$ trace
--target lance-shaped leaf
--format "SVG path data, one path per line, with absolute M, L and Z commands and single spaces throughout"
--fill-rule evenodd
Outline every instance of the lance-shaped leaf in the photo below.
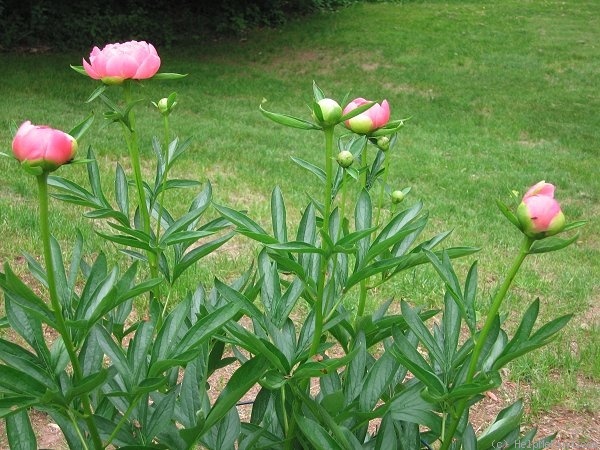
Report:
M 218 397 L 206 418 L 204 425 L 203 430 L 207 431 L 221 419 L 258 381 L 265 374 L 269 367 L 268 361 L 260 355 L 258 355 L 244 363 L 234 372 L 226 386 Z
M 35 434 L 32 427 L 31 422 L 26 411 L 21 411 L 6 418 L 6 432 L 8 439 L 10 449 L 15 450 L 35 450 L 38 448 Z
M 270 112 L 264 109 L 261 104 L 259 107 L 261 113 L 271 120 L 279 124 L 290 127 L 295 128 L 306 130 L 320 130 L 321 127 L 311 122 L 289 115 Z

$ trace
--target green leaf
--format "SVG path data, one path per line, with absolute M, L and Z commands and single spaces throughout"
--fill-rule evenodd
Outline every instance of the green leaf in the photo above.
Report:
M 517 229 L 522 230 L 522 226 L 521 226 L 517 217 L 516 216 L 505 204 L 498 200 L 496 200 L 496 203 L 498 207 L 501 212 Z
M 32 353 L 12 342 L 0 338 L 0 359 L 12 367 L 25 373 L 44 385 L 51 389 L 56 386 L 48 369 L 47 364 Z
M 386 125 L 374 131 L 374 132 L 370 133 L 370 137 L 376 138 L 382 136 L 388 136 L 396 133 L 399 129 L 403 127 L 405 122 L 411 118 L 409 117 L 404 119 L 400 119 L 388 122 Z
M 247 393 L 266 372 L 269 367 L 267 360 L 260 355 L 258 355 L 242 364 L 233 374 L 230 378 L 227 384 L 215 402 L 206 418 L 203 430 L 207 431 L 227 414 L 230 409 Z
M 155 404 L 154 408 L 151 409 L 152 412 L 149 420 L 146 426 L 142 428 L 142 433 L 144 433 L 146 439 L 150 442 L 155 437 L 171 425 L 173 418 L 177 395 L 178 395 L 178 389 L 171 389 L 171 391 Z
M 313 420 L 296 413 L 294 418 L 306 438 L 312 445 L 315 450 L 344 450 L 320 424 Z
M 267 247 L 272 250 L 286 252 L 305 253 L 326 254 L 326 250 L 304 242 L 298 241 L 291 241 L 289 242 L 273 244 L 268 244 Z
M 65 394 L 65 400 L 68 404 L 75 398 L 93 391 L 105 383 L 109 376 L 114 374 L 117 371 L 104 368 L 98 372 L 89 375 L 80 380 L 67 390 Z
M 214 206 L 217 211 L 227 219 L 239 228 L 245 229 L 254 233 L 268 235 L 268 233 L 259 225 L 243 213 L 232 209 L 228 207 L 220 205 L 215 204 Z
M 377 103 L 375 102 L 367 102 L 344 115 L 340 118 L 339 122 L 343 122 L 361 114 L 362 113 L 366 111 L 372 107 Z
M 241 429 L 240 418 L 236 408 L 232 408 L 218 423 L 218 427 L 215 445 L 215 448 L 222 449 L 231 449 L 235 448 L 234 445 L 238 438 Z
M 359 403 L 361 411 L 371 411 L 389 387 L 396 372 L 399 366 L 399 361 L 395 358 L 393 354 L 389 352 L 385 352 L 381 357 L 380 356 L 369 370 L 363 384 L 363 388 L 359 396 Z
M 75 71 L 87 77 L 89 77 L 83 66 L 79 66 L 71 65 L 69 66 Z
M 9 446 L 11 450 L 37 450 L 37 442 L 30 420 L 26 411 L 20 411 L 15 414 L 11 415 L 6 418 L 6 432 L 8 439 Z
M 344 290 L 347 291 L 361 280 L 386 271 L 393 270 L 393 275 L 403 270 L 419 265 L 427 263 L 429 260 L 424 252 L 411 253 L 405 255 L 381 260 L 367 266 L 357 271 L 350 276 L 346 282 Z M 445 250 L 451 258 L 466 256 L 479 251 L 479 248 L 469 247 L 456 247 Z
M 107 85 L 102 84 L 96 88 L 88 98 L 85 102 L 86 103 L 90 103 L 103 94 L 108 87 Z M 87 73 L 83 73 L 86 75 L 87 77 Z
M 358 349 L 356 349 L 340 358 L 323 359 L 322 361 L 311 361 L 302 363 L 293 373 L 292 377 L 298 380 L 304 379 L 306 378 L 321 377 L 347 365 L 353 358 L 358 351 Z
M 401 308 L 402 314 L 411 330 L 417 337 L 421 343 L 428 351 L 433 360 L 437 362 L 441 367 L 445 367 L 446 363 L 444 356 L 444 353 L 431 333 L 414 309 L 409 306 L 408 303 L 403 300 L 401 302 Z
M 272 192 L 271 201 L 271 211 L 273 231 L 273 235 L 282 243 L 287 242 L 286 208 L 281 190 L 279 187 L 275 187 Z
M 271 120 L 279 124 L 290 127 L 295 128 L 306 130 L 320 130 L 321 127 L 311 122 L 291 116 L 292 115 L 273 113 L 268 111 L 263 108 L 261 103 L 259 106 L 261 113 Z
M 133 375 L 130 368 L 128 360 L 121 347 L 114 342 L 112 338 L 104 328 L 99 326 L 96 326 L 91 329 L 90 338 L 95 338 L 95 339 L 122 378 L 124 383 L 127 388 L 131 388 L 133 384 Z
M 174 80 L 183 78 L 187 76 L 187 74 L 172 73 L 166 72 L 160 72 L 155 74 L 152 78 L 152 79 L 157 80 Z
M 107 208 L 110 208 L 110 205 L 104 196 L 102 189 L 100 173 L 97 161 L 91 147 L 88 148 L 87 158 L 91 160 L 87 165 L 88 177 L 92 193 L 100 204 Z
M 531 304 L 523 316 L 519 325 L 513 337 L 505 347 L 503 354 L 509 354 L 513 348 L 519 348 L 527 342 L 533 329 L 539 313 L 539 297 Z
M 315 102 L 317 102 L 325 98 L 325 96 L 323 92 L 319 87 L 313 79 L 312 89 L 313 87 L 313 94 Z
M 422 385 L 419 383 L 414 383 L 403 389 L 388 402 L 389 406 L 389 413 L 394 420 L 408 422 L 429 427 L 431 431 L 439 435 L 442 431 L 442 423 L 441 418 L 433 411 L 437 408 L 432 404 L 426 401 L 422 395 Z
M 570 245 L 576 241 L 579 237 L 579 232 L 570 238 L 565 239 L 554 236 L 549 237 L 539 240 L 534 241 L 528 253 L 531 254 L 536 254 L 550 252 L 562 249 Z
M 3 419 L 7 417 L 20 411 L 26 410 L 40 403 L 40 400 L 30 396 L 21 395 L 15 396 L 8 396 L 7 397 L 5 393 L 4 396 L 0 398 L 0 419 Z
M 162 236 L 160 240 L 160 245 L 166 244 L 170 240 L 171 236 L 182 231 L 192 231 L 188 227 L 198 219 L 203 213 L 206 209 L 206 205 L 202 205 L 201 207 L 195 208 L 191 210 L 170 225 Z M 208 232 L 203 232 L 206 233 L 204 236 L 212 234 Z
M 404 366 L 410 370 L 414 375 L 418 379 L 428 388 L 433 395 L 443 395 L 446 391 L 446 386 L 435 373 L 434 371 L 423 357 L 401 332 L 394 333 L 395 344 L 389 350 L 398 360 Z
M 81 122 L 67 133 L 72 136 L 75 140 L 79 140 L 85 133 L 89 129 L 93 122 L 95 117 L 93 114 L 90 114 Z
M 29 395 L 39 397 L 43 396 L 47 389 L 42 383 L 30 375 L 22 371 L 7 365 L 0 365 L 0 387 L 4 388 L 4 392 L 12 392 L 16 394 Z
M 355 230 L 359 231 L 371 228 L 372 224 L 372 205 L 370 195 L 366 189 L 362 189 L 359 195 L 354 214 L 355 218 Z M 367 235 L 357 243 L 356 267 L 362 267 L 366 260 L 366 256 L 369 248 L 370 240 L 370 235 Z
M 46 323 L 56 329 L 54 314 L 42 299 L 37 296 L 33 291 L 16 276 L 8 264 L 6 262 L 4 266 L 5 274 L 5 284 L 0 282 L 5 294 L 5 300 L 7 304 L 13 302 L 30 314 L 34 315 L 38 319 Z M 24 331 L 27 335 L 29 331 L 20 330 L 18 326 L 13 325 L 17 332 Z M 10 322 L 11 316 L 7 310 L 7 315 Z M 23 336 L 30 343 L 27 336 Z
M 365 259 L 366 261 L 370 261 L 378 256 L 407 237 L 421 232 L 427 223 L 428 219 L 426 215 L 404 227 L 384 239 L 375 240 L 369 249 Z M 378 238 L 382 235 L 380 234 Z
M 317 166 L 309 162 L 299 158 L 292 156 L 290 159 L 301 167 L 307 170 L 313 174 L 324 184 L 326 181 L 326 175 L 324 170 Z
M 227 323 L 237 315 L 242 306 L 235 304 L 227 304 L 211 312 L 200 319 L 190 328 L 177 345 L 175 354 L 169 357 L 179 359 L 185 353 L 194 349 L 198 349 L 200 345 L 207 341 L 213 334 L 222 329 L 223 325 Z
M 128 183 L 127 178 L 123 169 L 121 165 L 118 162 L 116 166 L 115 177 L 115 197 L 116 203 L 122 213 L 128 218 L 129 216 L 129 206 Z
M 171 283 L 174 283 L 177 278 L 179 278 L 186 269 L 202 258 L 210 254 L 229 240 L 234 236 L 234 233 L 229 233 L 210 241 L 192 250 L 184 255 L 182 259 L 174 265 Z
M 505 347 L 503 352 L 494 363 L 492 367 L 493 370 L 497 370 L 506 365 L 507 363 L 524 354 L 546 345 L 552 341 L 557 333 L 568 324 L 573 315 L 570 314 L 559 317 L 544 325 L 525 342 L 520 342 L 519 345 L 510 345 L 508 352 Z
M 33 314 L 27 309 L 19 305 L 18 302 L 13 301 L 10 295 L 5 290 L 5 307 L 7 319 L 11 326 L 35 351 L 38 357 L 45 361 L 50 360 L 50 353 L 45 341 L 45 337 L 42 328 L 42 322 L 36 313 Z
M 494 444 L 502 442 L 504 438 L 516 429 L 518 430 L 520 425 L 523 414 L 523 405 L 521 401 L 517 401 L 500 412 L 493 423 L 478 437 L 477 448 L 485 449 L 490 448 L 494 448 Z

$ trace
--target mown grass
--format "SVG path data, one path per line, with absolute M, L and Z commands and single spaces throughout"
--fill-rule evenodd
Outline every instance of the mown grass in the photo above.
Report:
M 194 143 L 175 175 L 212 182 L 216 201 L 248 210 L 260 222 L 268 224 L 270 192 L 275 185 L 281 186 L 288 206 L 288 217 L 293 224 L 311 191 L 310 178 L 289 160 L 292 155 L 321 164 L 320 135 L 278 127 L 263 118 L 257 108 L 264 98 L 268 109 L 307 117 L 313 79 L 331 96 L 340 100 L 346 95 L 390 100 L 394 118 L 412 117 L 400 134 L 399 146 L 392 156 L 389 181 L 400 187 L 413 186 L 408 202 L 423 200 L 430 213 L 429 234 L 454 229 L 450 243 L 480 246 L 480 308 L 485 311 L 490 293 L 507 268 L 518 247 L 519 233 L 499 214 L 494 200 L 510 201 L 511 190 L 522 191 L 542 178 L 557 185 L 557 195 L 569 220 L 588 220 L 576 244 L 563 251 L 528 258 L 504 307 L 513 322 L 536 296 L 541 299 L 543 321 L 569 312 L 576 315 L 558 341 L 511 366 L 511 377 L 531 387 L 533 412 L 561 403 L 573 409 L 598 409 L 600 374 L 600 310 L 599 179 L 600 99 L 597 94 L 597 78 L 600 68 L 600 4 L 594 0 L 575 0 L 571 2 L 505 0 L 448 2 L 428 1 L 387 4 L 361 4 L 293 23 L 280 30 L 260 30 L 241 40 L 207 41 L 203 47 L 160 49 L 164 71 L 190 74 L 178 82 L 148 82 L 142 92 L 154 101 L 175 90 L 181 98 L 172 120 L 173 130 L 182 137 L 194 136 Z M 92 110 L 103 111 L 99 103 L 83 104 L 96 84 L 68 69 L 86 54 L 1 54 L 0 151 L 10 151 L 9 122 L 29 120 L 68 130 Z M 23 266 L 18 256 L 21 249 L 40 256 L 36 230 L 34 182 L 9 159 L 0 158 L 0 226 L 0 261 Z M 252 246 L 240 238 L 212 258 L 183 281 L 180 294 L 199 280 L 208 284 L 213 276 L 228 278 L 245 269 L 252 259 Z M 97 121 L 80 146 L 94 146 L 109 191 L 116 160 L 127 166 L 127 154 L 117 129 Z M 398 278 L 381 296 L 395 295 L 428 306 L 440 306 L 442 287 L 431 270 L 422 268 Z M 52 214 L 55 234 L 65 243 L 79 227 L 88 240 L 87 250 L 94 253 L 102 243 L 93 233 L 94 224 L 81 218 L 81 211 L 56 202 Z M 160 120 L 148 102 L 138 113 L 149 175 L 152 170 L 151 134 L 159 134 Z M 84 183 L 84 165 L 62 168 L 59 174 Z M 172 197 L 173 207 L 183 209 L 192 194 Z M 473 259 L 458 263 L 463 271 Z

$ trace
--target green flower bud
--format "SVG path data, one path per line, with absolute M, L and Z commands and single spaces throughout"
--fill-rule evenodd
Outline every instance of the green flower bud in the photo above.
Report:
M 158 102 L 157 107 L 158 109 L 161 114 L 168 114 L 169 111 L 168 100 L 167 98 L 161 98 Z
M 382 136 L 377 139 L 377 146 L 384 152 L 386 152 L 390 147 L 390 138 L 387 136 Z
M 322 116 L 322 121 L 318 121 L 323 125 L 333 125 L 337 124 L 342 116 L 342 108 L 334 99 L 325 98 L 318 101 L 317 104 L 320 109 Z M 318 119 L 318 115 L 314 117 Z
M 403 201 L 405 197 L 405 195 L 403 191 L 399 190 L 394 190 L 391 195 L 392 201 L 393 204 L 397 204 Z
M 354 157 L 353 155 L 350 151 L 344 150 L 338 153 L 336 160 L 341 167 L 346 168 L 350 166 L 354 161 Z

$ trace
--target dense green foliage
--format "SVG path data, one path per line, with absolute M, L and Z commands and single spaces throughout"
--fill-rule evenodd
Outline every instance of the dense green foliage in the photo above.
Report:
M 162 45 L 214 36 L 224 36 L 241 33 L 256 27 L 282 25 L 288 18 L 313 12 L 317 10 L 337 8 L 355 0 L 262 0 L 246 1 L 242 0 L 208 1 L 180 0 L 176 1 L 160 0 L 149 2 L 138 0 L 96 2 L 89 0 L 78 1 L 75 7 L 71 1 L 32 0 L 28 1 L 0 0 L 0 49 L 10 49 L 18 47 L 86 49 L 94 44 L 134 39 L 147 40 Z

